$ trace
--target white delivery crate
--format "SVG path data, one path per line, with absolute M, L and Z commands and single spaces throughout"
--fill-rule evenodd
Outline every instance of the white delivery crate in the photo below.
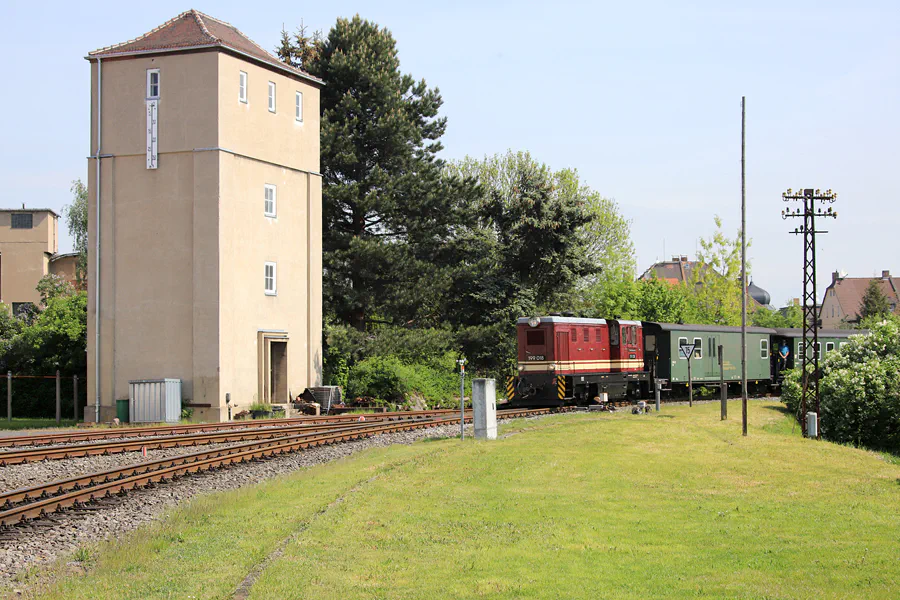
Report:
M 180 419 L 181 411 L 181 379 L 157 379 L 155 380 L 143 380 L 129 381 L 129 396 L 130 422 L 136 423 L 155 422 L 177 423 Z

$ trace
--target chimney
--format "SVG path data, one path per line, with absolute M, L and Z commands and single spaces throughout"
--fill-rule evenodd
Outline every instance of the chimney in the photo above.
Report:
M 834 271 L 832 274 L 832 284 L 836 283 L 837 282 L 841 279 L 839 271 Z
M 688 256 L 686 255 L 681 255 L 681 257 L 680 257 L 682 262 L 688 262 Z
M 885 279 L 889 279 L 891 278 L 890 271 L 888 270 L 883 270 L 882 273 L 882 278 Z
M 679 262 L 679 256 L 675 255 L 673 256 L 672 257 L 672 262 Z

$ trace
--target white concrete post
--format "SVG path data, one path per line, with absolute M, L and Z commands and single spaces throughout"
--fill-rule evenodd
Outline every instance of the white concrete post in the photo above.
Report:
M 496 388 L 494 379 L 479 379 L 473 379 L 472 390 L 473 417 L 476 439 L 497 439 L 496 403 Z

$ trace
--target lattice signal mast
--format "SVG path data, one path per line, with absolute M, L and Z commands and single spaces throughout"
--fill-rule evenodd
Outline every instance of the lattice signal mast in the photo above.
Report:
M 802 202 L 804 208 L 788 209 L 782 211 L 782 219 L 795 218 L 803 218 L 803 224 L 789 233 L 804 236 L 803 319 L 801 423 L 804 436 L 808 436 L 806 415 L 808 406 L 814 405 L 817 421 L 820 410 L 818 326 L 819 318 L 816 302 L 817 298 L 816 275 L 816 234 L 828 232 L 823 230 L 816 230 L 815 218 L 837 218 L 837 212 L 830 206 L 825 211 L 824 204 L 834 203 L 838 195 L 829 189 L 823 193 L 818 189 L 804 189 L 794 192 L 789 188 L 782 196 L 784 202 L 795 201 Z M 824 206 L 816 206 L 818 201 Z M 817 425 L 817 434 L 820 429 Z

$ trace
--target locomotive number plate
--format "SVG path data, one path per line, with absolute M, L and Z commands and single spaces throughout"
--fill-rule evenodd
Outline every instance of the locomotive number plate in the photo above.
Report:
M 526 360 L 533 361 L 541 361 L 545 360 L 545 356 L 543 355 L 529 355 Z

